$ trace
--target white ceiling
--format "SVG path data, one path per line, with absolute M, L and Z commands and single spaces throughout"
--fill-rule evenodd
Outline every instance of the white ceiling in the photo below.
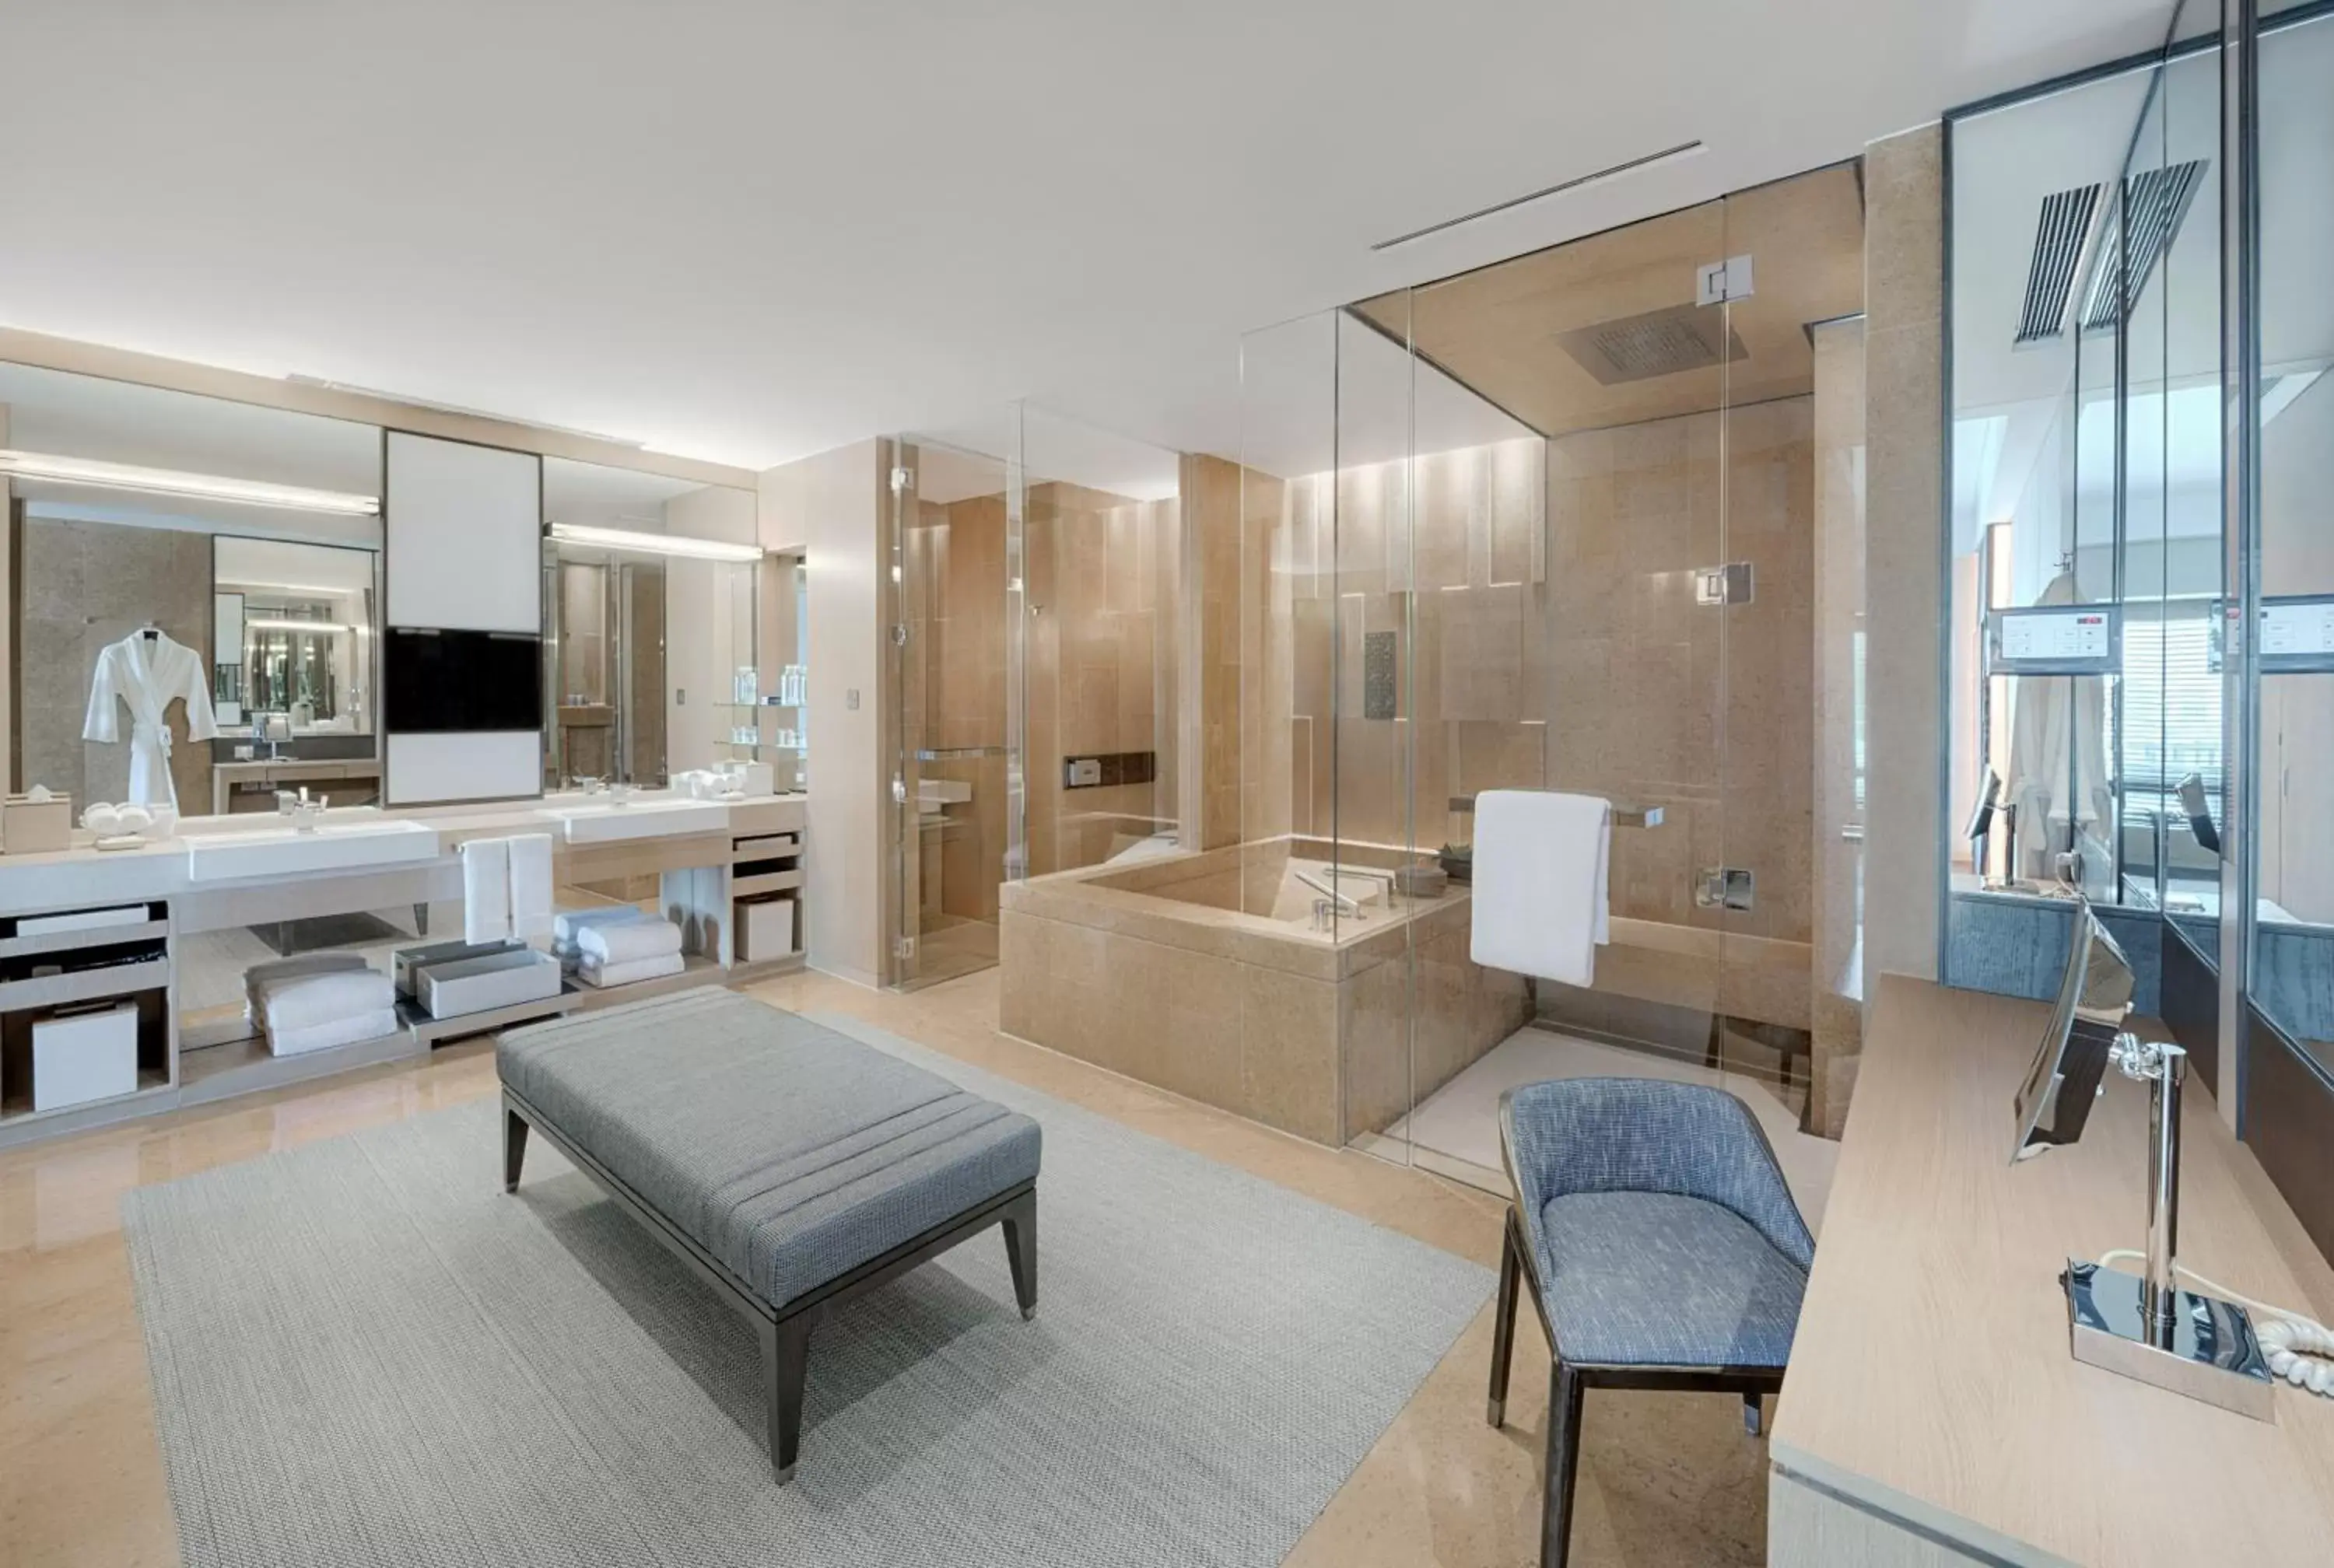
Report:
M 191 6 L 158 0 L 9 0 L 0 118 L 0 315 L 7 324 L 275 374 L 295 372 L 644 441 L 659 448 L 757 467 L 883 430 L 949 429 L 1019 396 L 1164 447 L 1238 453 L 1240 332 L 1828 162 L 1957 103 L 2154 43 L 2170 17 L 2169 0 L 1795 0 L 1770 5 L 1539 3 L 1089 5 L 1026 0 L 958 9 L 712 1 L 578 0 L 554 8 L 421 0 Z M 1709 151 L 1377 255 L 1373 242 L 1696 137 Z

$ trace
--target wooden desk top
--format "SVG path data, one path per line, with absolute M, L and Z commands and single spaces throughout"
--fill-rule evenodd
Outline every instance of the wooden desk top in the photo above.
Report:
M 2281 1388 L 2273 1424 L 2259 1422 L 2072 1361 L 2059 1274 L 2066 1258 L 2145 1244 L 2146 1092 L 2111 1070 L 2083 1140 L 2011 1168 L 2012 1099 L 2048 1014 L 2045 1005 L 1953 990 L 1892 976 L 1882 978 L 1866 1021 L 1865 1053 L 1770 1448 L 1776 1467 L 2012 1561 L 2113 1566 L 2334 1563 L 2334 1400 Z M 2295 1244 L 2300 1232 L 2192 1076 L 2185 1095 L 2181 1260 L 2237 1292 L 2304 1311 L 2329 1298 L 2325 1261 Z

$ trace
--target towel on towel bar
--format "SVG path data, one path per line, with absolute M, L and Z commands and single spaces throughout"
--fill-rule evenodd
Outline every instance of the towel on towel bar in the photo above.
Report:
M 553 880 L 553 840 L 549 834 L 516 835 L 506 841 L 509 876 L 508 913 L 511 936 L 523 941 L 555 934 Z
M 476 944 L 503 940 L 512 937 L 510 859 L 507 839 L 474 839 L 460 844 L 464 887 L 464 941 Z
M 1608 876 L 1611 805 L 1603 798 L 1542 791 L 1497 790 L 1480 793 L 1476 801 L 1470 957 L 1479 965 L 1587 987 L 1593 981 L 1596 947 L 1609 940 Z
M 576 944 L 584 960 L 596 959 L 604 966 L 680 954 L 683 938 L 680 928 L 663 919 L 652 919 L 648 921 L 585 927 L 578 936 Z
M 294 1055 L 392 1034 L 401 1026 L 395 1010 L 383 1008 L 330 1022 L 295 1029 L 271 1029 L 266 1039 L 271 1053 L 280 1056 Z
M 608 987 L 680 974 L 686 967 L 685 960 L 677 950 L 669 954 L 613 963 L 604 963 L 587 954 L 579 967 L 577 977 L 584 983 L 597 987 Z
M 281 977 L 263 983 L 256 1000 L 260 1020 L 272 1037 L 278 1032 L 304 1029 L 394 1008 L 394 987 L 390 976 L 367 967 Z

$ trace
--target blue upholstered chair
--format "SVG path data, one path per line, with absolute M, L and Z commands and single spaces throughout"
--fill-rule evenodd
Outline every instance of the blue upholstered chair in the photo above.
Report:
M 1584 1391 L 1589 1388 L 1741 1392 L 1748 1430 L 1760 1432 L 1760 1396 L 1780 1390 L 1814 1246 L 1760 1124 L 1735 1096 L 1715 1088 L 1643 1079 L 1588 1078 L 1537 1082 L 1509 1091 L 1501 1100 L 1502 1145 L 1518 1198 L 1507 1219 L 1490 1388 L 1489 1421 L 1502 1425 L 1519 1288 L 1527 1282 L 1554 1356 L 1548 1428 L 1542 1559 L 1544 1568 L 1566 1564 Z

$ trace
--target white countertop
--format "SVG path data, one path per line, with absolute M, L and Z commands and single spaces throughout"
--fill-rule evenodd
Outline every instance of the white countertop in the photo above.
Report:
M 174 835 L 121 851 L 99 851 L 87 832 L 76 830 L 74 847 L 64 851 L 0 856 L 0 914 L 14 915 L 207 891 L 233 883 L 190 879 L 188 840 L 224 834 L 250 834 L 289 824 L 265 813 L 182 818 Z M 535 832 L 564 837 L 563 817 L 607 806 L 607 797 L 563 791 L 534 799 L 463 806 L 384 811 L 371 807 L 336 809 L 326 813 L 325 825 L 406 820 L 433 830 L 438 834 L 438 860 L 450 859 L 461 841 Z M 670 791 L 641 791 L 622 808 L 629 840 L 683 837 L 763 826 L 772 806 L 804 803 L 805 795 L 795 794 L 700 803 Z M 367 873 L 381 867 L 359 867 L 290 874 L 301 880 Z M 291 879 L 281 876 L 250 880 L 264 883 Z M 708 809 L 676 810 L 681 804 Z

